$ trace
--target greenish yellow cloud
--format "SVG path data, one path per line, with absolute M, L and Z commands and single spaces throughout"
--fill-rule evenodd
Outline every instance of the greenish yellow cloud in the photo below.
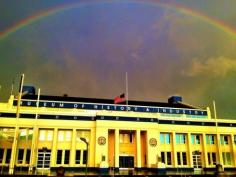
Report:
M 186 70 L 183 71 L 183 74 L 190 77 L 203 76 L 207 76 L 215 78 L 216 77 L 226 77 L 229 72 L 236 71 L 236 59 L 234 58 L 229 58 L 223 56 L 216 58 L 212 57 L 204 60 L 197 59 L 193 59 L 192 61 Z

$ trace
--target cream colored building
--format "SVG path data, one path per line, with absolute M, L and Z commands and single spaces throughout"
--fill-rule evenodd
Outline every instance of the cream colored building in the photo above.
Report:
M 31 173 L 34 171 L 49 171 L 61 166 L 65 167 L 66 170 L 78 170 L 85 169 L 87 164 L 88 170 L 111 169 L 122 170 L 127 168 L 137 170 L 143 169 L 154 170 L 180 171 L 209 170 L 215 168 L 215 164 L 222 164 L 225 170 L 229 170 L 236 167 L 236 121 L 232 120 L 218 119 L 213 119 L 209 108 L 203 109 L 195 108 L 178 101 L 179 97 L 172 97 L 168 103 L 158 103 L 150 102 L 130 101 L 128 106 L 120 104 L 113 104 L 113 100 L 84 98 L 59 97 L 51 96 L 40 96 L 40 100 L 37 100 L 37 95 L 26 95 L 21 99 L 21 104 L 17 109 L 17 101 L 12 95 L 7 103 L 0 103 L 0 161 L 1 173 L 12 173 L 19 170 Z M 83 139 L 84 137 L 88 145 L 88 149 Z

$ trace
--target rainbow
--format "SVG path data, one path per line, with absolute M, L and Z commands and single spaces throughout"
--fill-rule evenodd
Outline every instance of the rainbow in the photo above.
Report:
M 0 40 L 6 38 L 17 31 L 26 27 L 31 24 L 43 19 L 49 16 L 57 14 L 68 10 L 82 7 L 90 5 L 105 3 L 119 2 L 122 3 L 138 3 L 146 5 L 156 6 L 164 8 L 169 9 L 175 10 L 176 12 L 191 16 L 205 22 L 213 27 L 214 27 L 225 33 L 226 33 L 233 38 L 236 39 L 236 30 L 228 25 L 219 20 L 215 19 L 204 14 L 184 6 L 171 3 L 171 4 L 164 3 L 157 1 L 152 1 L 144 0 L 146 1 L 139 0 L 135 0 L 137 1 L 122 2 L 124 1 L 94 1 L 74 3 L 73 4 L 65 5 L 58 6 L 39 13 L 22 20 L 17 23 L 4 31 L 0 32 Z

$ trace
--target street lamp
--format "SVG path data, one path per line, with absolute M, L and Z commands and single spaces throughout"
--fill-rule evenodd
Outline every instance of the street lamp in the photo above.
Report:
M 87 142 L 86 138 L 80 137 L 80 140 L 84 142 L 86 145 L 86 152 L 87 150 L 86 159 L 86 167 L 85 176 L 87 177 L 87 173 L 88 159 L 88 147 L 89 143 Z

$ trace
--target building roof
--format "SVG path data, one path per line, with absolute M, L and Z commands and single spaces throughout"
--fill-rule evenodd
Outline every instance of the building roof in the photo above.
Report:
M 55 101 L 75 102 L 93 103 L 114 104 L 114 100 L 112 99 L 93 98 L 77 97 L 60 96 L 56 96 L 40 95 L 40 100 Z M 197 109 L 199 108 L 186 104 L 180 102 L 174 103 L 166 102 L 168 103 L 163 102 L 159 102 L 143 101 L 139 101 L 129 100 L 128 103 L 129 105 L 146 106 L 162 107 L 181 108 Z M 37 100 L 37 96 L 39 95 L 24 95 L 21 99 Z M 120 105 L 124 105 L 126 104 L 125 100 L 124 102 L 119 103 Z

